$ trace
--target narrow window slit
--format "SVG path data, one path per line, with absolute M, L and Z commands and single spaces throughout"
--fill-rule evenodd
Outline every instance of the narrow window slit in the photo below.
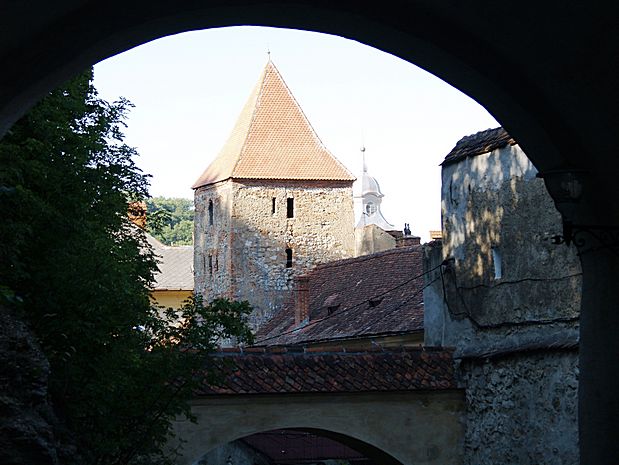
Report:
M 294 218 L 294 198 L 287 198 L 287 218 Z
M 292 266 L 292 249 L 288 248 L 286 250 L 286 268 L 291 268 Z

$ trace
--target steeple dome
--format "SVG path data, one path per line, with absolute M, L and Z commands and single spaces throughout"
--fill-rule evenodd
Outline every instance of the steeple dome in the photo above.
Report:
M 385 220 L 380 209 L 380 205 L 384 196 L 381 191 L 378 181 L 367 172 L 367 166 L 365 156 L 365 147 L 361 148 L 363 163 L 363 172 L 361 180 L 361 188 L 362 208 L 361 216 L 356 227 L 362 227 L 373 224 L 387 231 L 395 230 L 395 226 L 392 225 Z

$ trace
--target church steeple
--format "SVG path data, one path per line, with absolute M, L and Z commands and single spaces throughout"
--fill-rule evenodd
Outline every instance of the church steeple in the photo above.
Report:
M 373 224 L 387 231 L 395 230 L 395 227 L 386 221 L 382 214 L 380 207 L 383 195 L 380 189 L 378 181 L 373 177 L 368 174 L 365 152 L 365 147 L 361 148 L 363 167 L 363 172 L 361 180 L 361 189 L 362 209 L 361 216 L 356 227 L 363 227 L 367 225 Z
M 219 154 L 192 187 L 197 188 L 230 178 L 239 179 L 317 180 L 340 181 L 354 181 L 354 177 L 326 148 L 319 138 L 273 63 L 270 57 L 259 79 L 242 111 L 228 140 Z

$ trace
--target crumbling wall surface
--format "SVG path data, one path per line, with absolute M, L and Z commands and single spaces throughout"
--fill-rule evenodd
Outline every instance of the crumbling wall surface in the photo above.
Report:
M 231 290 L 232 283 L 231 266 L 230 237 L 232 204 L 234 191 L 232 182 L 222 182 L 202 187 L 194 192 L 194 205 L 195 209 L 194 224 L 194 289 L 196 294 L 209 301 L 217 297 L 232 297 Z M 209 206 L 212 201 L 212 224 L 210 219 Z
M 292 289 L 294 277 L 308 271 L 318 264 L 354 256 L 353 206 L 351 186 L 333 186 L 328 183 L 280 181 L 254 183 L 245 181 L 235 183 L 231 234 L 232 272 L 235 298 L 249 300 L 255 308 L 250 322 L 255 329 L 282 308 Z M 293 218 L 288 218 L 287 199 L 293 199 Z M 292 257 L 291 267 L 287 267 L 286 249 L 291 249 Z
M 576 351 L 558 351 L 556 352 L 515 354 L 497 359 L 470 359 L 461 361 L 461 371 L 466 389 L 466 404 L 465 465 L 527 464 L 544 465 L 578 465 L 579 459 L 577 418 L 578 356 Z
M 48 402 L 47 391 L 49 371 L 48 361 L 38 346 L 27 326 L 6 308 L 0 304 L 0 463 L 9 465 L 54 465 L 59 463 L 59 447 L 54 436 L 54 425 L 57 421 Z
M 549 236 L 562 232 L 561 218 L 534 167 L 517 145 L 509 146 L 488 153 L 473 156 L 442 167 L 442 214 L 443 242 L 428 245 L 425 250 L 426 288 L 424 292 L 424 336 L 426 345 L 453 347 L 467 401 L 465 444 L 465 464 L 472 465 L 515 463 L 520 464 L 578 464 L 577 406 L 579 321 L 581 290 L 581 267 L 575 248 L 550 243 Z

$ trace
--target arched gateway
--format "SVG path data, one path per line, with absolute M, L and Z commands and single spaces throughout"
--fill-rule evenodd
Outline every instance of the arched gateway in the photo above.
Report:
M 454 376 L 451 351 L 412 349 L 389 351 L 342 352 L 323 349 L 319 352 L 285 352 L 280 348 L 273 352 L 257 349 L 246 353 L 227 351 L 215 356 L 213 365 L 220 381 L 214 385 L 205 383 L 193 402 L 192 411 L 198 421 L 177 421 L 174 428 L 177 440 L 183 441 L 182 456 L 178 465 L 191 465 L 210 450 L 247 436 L 266 431 L 285 429 L 298 429 L 327 432 L 333 437 L 366 448 L 369 455 L 379 455 L 381 465 L 398 465 L 462 463 L 464 392 L 457 388 Z
M 619 200 L 614 191 L 619 161 L 615 154 L 619 93 L 619 30 L 616 26 L 619 4 L 600 6 L 594 3 L 495 1 L 448 3 L 421 0 L 366 3 L 351 0 L 319 1 L 188 0 L 181 2 L 154 0 L 117 1 L 59 0 L 50 8 L 48 2 L 37 0 L 29 2 L 12 2 L 2 7 L 0 46 L 0 135 L 46 92 L 89 65 L 147 41 L 187 30 L 245 24 L 296 28 L 336 34 L 363 42 L 415 63 L 442 78 L 482 103 L 520 144 L 541 173 L 556 168 L 585 170 L 586 182 L 571 221 L 588 225 L 619 226 Z M 591 237 L 580 250 L 583 272 L 580 354 L 580 443 L 582 463 L 612 463 L 619 454 L 618 432 L 619 412 L 619 380 L 613 368 L 619 355 L 619 340 L 614 333 L 619 324 L 619 288 L 616 284 L 619 271 L 619 254 L 614 240 L 610 246 Z M 554 191 L 550 193 L 556 201 L 561 192 Z

